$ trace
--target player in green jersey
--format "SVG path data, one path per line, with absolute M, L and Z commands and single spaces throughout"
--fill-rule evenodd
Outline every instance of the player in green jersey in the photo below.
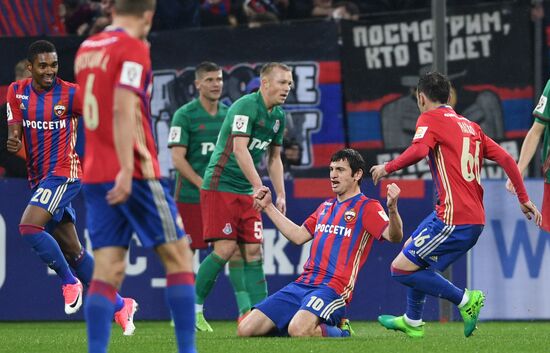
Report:
M 521 150 L 518 165 L 520 172 L 524 175 L 529 164 L 535 153 L 541 137 L 544 136 L 542 147 L 542 170 L 545 183 L 544 188 L 542 208 L 542 223 L 541 228 L 550 233 L 550 107 L 548 100 L 550 96 L 550 80 L 548 80 L 538 103 L 533 112 L 535 118 L 533 124 L 525 138 Z M 515 193 L 513 186 L 509 178 L 505 186 L 510 192 Z
M 221 68 L 213 62 L 203 62 L 195 68 L 195 86 L 200 96 L 177 109 L 173 117 L 167 146 L 172 150 L 172 158 L 176 171 L 175 199 L 186 230 L 191 237 L 191 249 L 206 249 L 208 245 L 203 238 L 203 228 L 201 215 L 199 190 L 202 183 L 202 178 L 215 146 L 217 137 L 228 110 L 227 106 L 220 101 L 223 88 L 223 73 Z M 244 284 L 244 262 L 239 251 L 236 251 L 229 261 L 229 277 L 234 290 L 239 310 L 239 315 L 243 315 L 251 309 L 250 300 Z
M 265 298 L 267 294 L 261 247 L 263 238 L 261 217 L 259 204 L 254 199 L 253 194 L 262 188 L 262 181 L 255 168 L 267 150 L 268 162 L 268 171 L 277 196 L 276 207 L 285 214 L 286 206 L 282 164 L 280 155 L 285 125 L 285 114 L 280 106 L 285 102 L 293 83 L 291 68 L 281 63 L 270 63 L 263 66 L 260 73 L 261 84 L 258 92 L 246 95 L 233 103 L 221 128 L 214 152 L 206 169 L 201 191 L 201 203 L 205 240 L 213 242 L 214 250 L 201 264 L 196 277 L 197 325 L 199 330 L 210 328 L 202 312 L 203 301 L 209 293 L 219 273 L 235 251 L 240 248 L 245 261 L 244 266 L 245 287 L 249 295 L 252 306 Z

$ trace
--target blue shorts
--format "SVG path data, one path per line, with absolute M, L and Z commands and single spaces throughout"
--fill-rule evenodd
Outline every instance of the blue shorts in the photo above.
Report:
M 332 326 L 338 325 L 346 312 L 346 304 L 343 298 L 339 295 L 331 288 L 327 286 L 316 286 L 292 282 L 284 287 L 255 306 L 255 309 L 259 310 L 271 319 L 275 323 L 280 335 L 288 335 L 288 326 L 291 320 L 299 310 L 307 310 L 320 318 L 323 323 Z
M 52 219 L 47 227 L 57 224 L 66 217 L 74 224 L 76 220 L 76 214 L 71 204 L 72 199 L 78 194 L 81 188 L 81 184 L 80 179 L 69 178 L 56 176 L 50 176 L 42 180 L 33 190 L 33 194 L 28 204 L 42 208 L 52 215 Z
M 431 267 L 440 271 L 443 271 L 475 245 L 484 227 L 483 225 L 460 225 L 450 226 L 441 221 L 434 212 L 423 220 L 411 236 L 413 240 L 402 250 L 403 254 L 411 261 L 422 268 Z
M 174 202 L 168 191 L 166 185 L 157 180 L 134 180 L 132 182 L 132 193 L 126 202 L 116 206 L 112 206 L 107 203 L 106 196 L 107 192 L 113 187 L 114 183 L 84 184 L 84 191 L 87 214 L 87 225 L 93 249 L 112 246 L 128 247 L 134 230 L 143 247 L 154 247 L 183 238 L 183 227 Z

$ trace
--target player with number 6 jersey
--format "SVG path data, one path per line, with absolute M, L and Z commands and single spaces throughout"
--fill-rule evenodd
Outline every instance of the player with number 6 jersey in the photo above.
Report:
M 192 255 L 175 205 L 166 184 L 162 183 L 151 124 L 150 103 L 152 76 L 149 47 L 146 38 L 152 25 L 156 0 L 115 0 L 112 26 L 84 41 L 76 54 L 74 66 L 77 81 L 81 88 L 80 92 L 86 129 L 86 158 L 84 164 L 84 191 L 86 198 L 87 224 L 96 262 L 91 286 L 84 307 L 86 319 L 89 352 L 107 352 L 110 338 L 111 318 L 113 307 L 112 295 L 124 280 L 127 251 L 134 233 L 144 247 L 154 248 L 166 271 L 166 300 L 174 321 L 178 352 L 195 353 L 194 336 L 194 277 L 192 271 Z
M 417 122 L 416 131 L 410 147 L 396 159 L 384 165 L 378 165 L 371 168 L 372 177 L 375 184 L 384 176 L 416 163 L 427 156 L 437 194 L 437 201 L 434 212 L 424 219 L 406 243 L 402 251 L 392 263 L 391 272 L 394 279 L 409 287 L 406 313 L 402 316 L 381 315 L 379 322 L 386 328 L 401 331 L 412 337 L 422 337 L 424 333 L 422 314 L 426 294 L 447 299 L 458 306 L 464 321 L 464 334 L 468 338 L 475 329 L 479 313 L 485 299 L 482 291 L 462 289 L 457 287 L 433 270 L 443 271 L 475 245 L 482 231 L 485 220 L 480 172 L 484 157 L 497 162 L 511 179 L 516 190 L 521 210 L 528 219 L 534 218 L 536 225 L 541 225 L 541 215 L 528 196 L 519 171 L 512 157 L 492 139 L 484 134 L 479 125 L 457 114 L 448 103 L 450 95 L 451 85 L 447 77 L 437 72 L 430 72 L 420 77 L 417 89 L 417 101 L 421 114 Z

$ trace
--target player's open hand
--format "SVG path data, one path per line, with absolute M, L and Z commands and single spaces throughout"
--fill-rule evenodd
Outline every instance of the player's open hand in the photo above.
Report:
M 536 225 L 540 227 L 542 223 L 542 216 L 532 201 L 528 201 L 528 202 L 521 204 L 520 207 L 526 218 L 529 220 L 533 219 Z
M 107 202 L 111 205 L 116 205 L 124 203 L 127 200 L 131 193 L 132 185 L 132 172 L 123 170 L 121 169 L 117 174 L 113 188 L 108 191 L 106 197 Z
M 401 191 L 397 184 L 393 183 L 387 185 L 387 205 L 388 209 L 393 209 L 397 208 L 397 202 Z
M 19 137 L 19 132 L 20 131 L 16 130 L 13 132 L 13 136 L 7 138 L 7 150 L 11 153 L 16 153 L 21 149 L 22 145 L 22 143 Z
M 256 190 L 253 195 L 254 201 L 254 209 L 260 211 L 264 209 L 272 202 L 272 197 L 271 192 L 269 188 L 265 186 L 263 186 Z
M 510 179 L 508 177 L 506 184 L 506 189 L 511 193 L 514 195 L 516 195 L 515 187 L 513 185 Z
M 377 185 L 380 179 L 388 174 L 385 169 L 385 165 L 381 164 L 382 165 L 376 165 L 372 167 L 371 166 L 370 173 L 371 173 L 374 185 Z

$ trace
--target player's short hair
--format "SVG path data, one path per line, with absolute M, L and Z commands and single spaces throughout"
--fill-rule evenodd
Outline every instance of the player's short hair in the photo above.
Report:
M 420 76 L 417 87 L 417 92 L 425 94 L 430 100 L 434 102 L 438 102 L 444 104 L 448 103 L 450 96 L 451 88 L 451 84 L 448 78 L 444 75 L 438 72 L 428 72 Z
M 14 71 L 15 79 L 18 80 L 28 77 L 29 77 L 30 74 L 28 70 L 28 65 L 29 63 L 27 59 L 23 59 L 19 61 L 18 61 L 16 65 L 14 67 Z
M 221 67 L 215 63 L 214 62 L 204 61 L 197 65 L 195 69 L 195 79 L 198 80 L 205 74 L 209 72 L 217 72 L 221 70 Z
M 39 40 L 34 42 L 30 45 L 28 49 L 27 60 L 32 64 L 34 60 L 38 54 L 47 53 L 56 53 L 56 49 L 53 43 L 50 42 L 45 40 Z
M 331 156 L 331 162 L 334 162 L 342 160 L 348 161 L 353 175 L 358 171 L 361 170 L 363 171 L 363 176 L 366 174 L 366 169 L 365 162 L 361 154 L 357 150 L 346 148 L 338 151 Z M 361 177 L 357 183 L 361 184 L 363 177 Z
M 292 71 L 292 69 L 287 65 L 283 63 L 277 62 L 271 62 L 266 64 L 265 64 L 261 67 L 260 74 L 260 78 L 262 78 L 270 74 L 273 70 L 273 69 L 277 68 L 281 69 L 285 71 Z
M 146 11 L 154 11 L 156 4 L 156 0 L 115 0 L 114 5 L 114 9 L 117 14 L 122 15 L 126 15 L 141 16 Z

